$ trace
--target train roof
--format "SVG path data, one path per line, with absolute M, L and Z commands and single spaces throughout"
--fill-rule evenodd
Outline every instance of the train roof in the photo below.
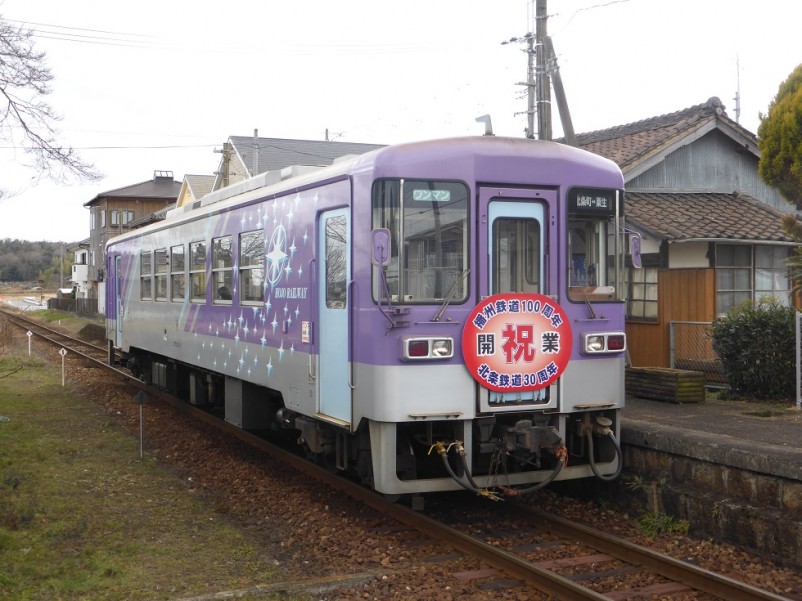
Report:
M 194 218 L 239 202 L 247 202 L 264 196 L 285 193 L 319 182 L 371 171 L 378 177 L 405 177 L 414 168 L 417 177 L 448 177 L 443 168 L 444 161 L 451 172 L 465 176 L 470 173 L 475 181 L 485 183 L 526 184 L 528 181 L 515 181 L 523 173 L 531 174 L 535 164 L 540 173 L 547 174 L 553 181 L 543 181 L 544 185 L 559 185 L 566 174 L 565 162 L 571 163 L 573 170 L 578 166 L 596 175 L 605 174 L 606 186 L 623 188 L 624 182 L 619 167 L 608 159 L 581 149 L 550 141 L 490 136 L 471 136 L 403 143 L 378 148 L 363 154 L 340 157 L 330 166 L 297 165 L 263 173 L 211 193 L 192 203 L 168 211 L 166 221 L 114 237 L 110 242 L 140 235 L 143 231 L 165 227 L 167 223 Z

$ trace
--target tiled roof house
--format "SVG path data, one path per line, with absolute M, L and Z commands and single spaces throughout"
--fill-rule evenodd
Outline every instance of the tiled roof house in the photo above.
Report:
M 756 136 L 728 117 L 720 100 L 714 97 L 699 105 L 665 115 L 577 136 L 578 146 L 613 160 L 622 168 L 626 182 L 625 211 L 627 228 L 642 235 L 642 268 L 628 268 L 628 342 L 632 365 L 671 367 L 671 322 L 710 322 L 744 300 L 756 300 L 768 294 L 790 303 L 790 289 L 785 262 L 794 243 L 781 227 L 781 216 L 796 209 L 758 177 L 759 152 Z M 688 342 L 699 354 L 709 355 L 709 341 Z M 681 366 L 675 355 L 673 365 Z

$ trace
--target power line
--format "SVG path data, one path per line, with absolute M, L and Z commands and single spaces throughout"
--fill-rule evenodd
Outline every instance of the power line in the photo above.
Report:
M 137 146 L 69 146 L 73 150 L 145 150 L 174 149 L 197 148 L 213 148 L 219 146 L 219 144 L 198 144 L 196 145 L 159 145 Z M 19 150 L 20 146 L 0 146 L 0 150 Z
M 31 28 L 33 36 L 41 39 L 106 46 L 114 46 L 147 49 L 188 49 L 183 39 L 181 44 L 151 35 L 114 31 L 65 26 L 21 20 L 3 19 L 8 22 Z M 302 44 L 280 44 L 283 51 L 298 55 L 310 55 L 322 52 L 334 52 L 340 54 L 362 54 L 366 55 L 385 54 L 403 54 L 429 51 L 433 48 L 431 43 L 358 44 L 352 43 L 324 43 L 306 42 Z M 218 45 L 213 48 L 215 52 L 245 52 L 250 50 L 240 46 L 223 48 Z M 195 48 L 202 50 L 209 50 L 209 46 L 196 44 Z M 443 44 L 444 48 L 451 48 L 450 44 Z
M 75 27 L 71 27 L 28 21 L 9 19 L 6 18 L 5 21 L 13 23 L 19 23 L 25 25 L 33 25 L 45 27 L 49 27 L 59 29 L 64 29 L 96 33 L 101 33 L 119 35 L 134 37 L 152 38 L 153 36 L 142 34 L 131 33 L 92 29 Z
M 132 33 L 64 26 L 45 23 L 10 19 L 4 19 L 10 23 L 16 23 L 22 27 L 29 28 L 34 37 L 53 40 L 104 45 L 124 46 L 145 48 L 152 47 L 159 47 L 158 43 L 153 45 L 149 40 L 157 40 L 156 36 Z

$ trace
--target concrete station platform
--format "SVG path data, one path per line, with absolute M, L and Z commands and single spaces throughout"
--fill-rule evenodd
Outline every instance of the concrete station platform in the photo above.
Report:
M 689 522 L 692 534 L 738 545 L 802 567 L 802 411 L 769 403 L 718 400 L 681 404 L 632 397 L 627 399 L 622 421 L 621 440 L 625 455 L 625 476 L 636 476 L 651 487 L 651 502 L 654 508 Z

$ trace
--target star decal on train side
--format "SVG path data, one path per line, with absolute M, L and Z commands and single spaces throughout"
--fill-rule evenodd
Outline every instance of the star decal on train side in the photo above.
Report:
M 284 268 L 283 264 L 288 261 L 288 254 L 285 252 L 286 248 L 287 238 L 286 231 L 283 226 L 279 225 L 274 231 L 269 242 L 269 250 L 266 256 L 267 264 L 267 279 L 271 286 L 275 286 L 281 278 L 282 272 Z

